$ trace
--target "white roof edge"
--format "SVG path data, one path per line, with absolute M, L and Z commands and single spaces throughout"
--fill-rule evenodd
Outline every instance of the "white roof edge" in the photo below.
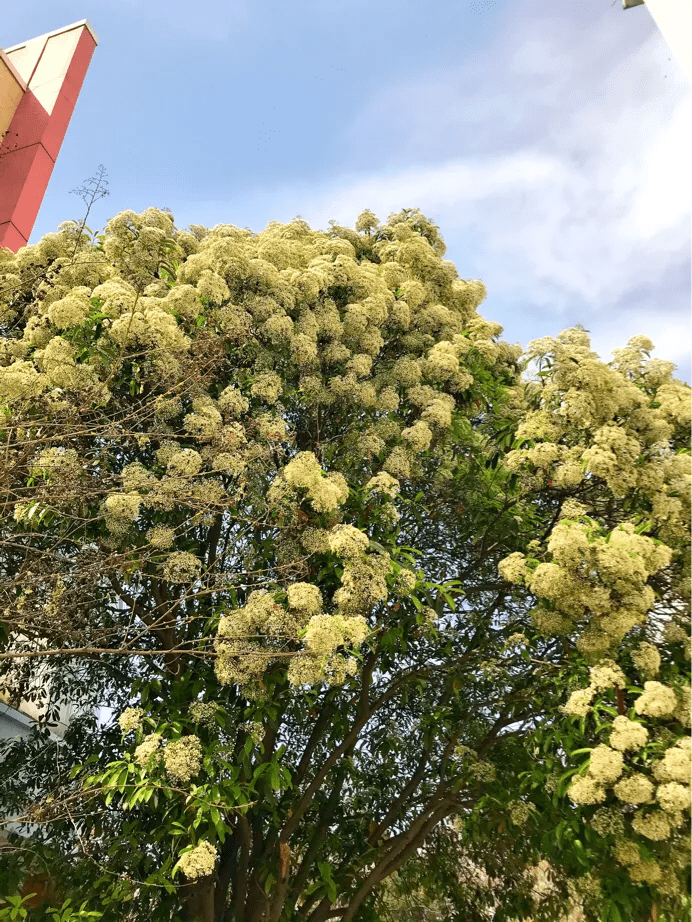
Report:
M 96 34 L 88 19 L 84 19 L 69 25 L 35 37 L 36 38 L 49 38 L 55 36 L 82 26 L 86 27 L 92 36 L 96 44 L 98 44 L 98 39 Z M 1 49 L 6 53 L 17 50 L 25 46 L 29 42 L 35 39 L 28 39 L 27 41 L 19 43 L 12 47 Z

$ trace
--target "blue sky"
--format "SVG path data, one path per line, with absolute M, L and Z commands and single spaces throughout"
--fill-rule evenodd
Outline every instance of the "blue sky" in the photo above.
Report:
M 591 331 L 594 347 L 605 360 L 632 335 L 643 332 L 654 341 L 657 356 L 677 362 L 679 377 L 690 382 L 690 186 L 692 91 L 644 5 L 623 11 L 620 0 L 395 0 L 194 0 L 12 0 L 3 7 L 0 44 L 4 48 L 87 17 L 100 38 L 30 241 L 83 214 L 83 201 L 70 193 L 105 165 L 111 194 L 96 203 L 88 224 L 95 230 L 121 210 L 170 207 L 178 225 L 230 223 L 259 232 L 271 221 L 303 217 L 314 228 L 327 229 L 329 219 L 352 226 L 359 212 L 370 207 L 383 222 L 391 212 L 417 206 L 438 224 L 461 278 L 482 278 L 489 292 L 480 313 L 505 325 L 505 339 L 523 344 L 581 322 Z

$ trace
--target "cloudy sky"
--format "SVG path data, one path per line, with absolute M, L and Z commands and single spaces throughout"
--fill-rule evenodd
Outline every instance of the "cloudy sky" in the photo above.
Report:
M 72 191 L 105 165 L 111 194 L 95 204 L 88 226 L 96 230 L 120 210 L 170 207 L 178 225 L 230 223 L 259 232 L 271 221 L 303 217 L 314 228 L 327 229 L 329 218 L 351 226 L 360 212 L 369 207 L 381 220 L 404 207 L 418 207 L 439 226 L 461 278 L 482 278 L 489 292 L 480 313 L 505 325 L 505 339 L 522 344 L 582 322 L 604 360 L 631 336 L 643 332 L 654 341 L 657 356 L 677 362 L 679 377 L 690 382 L 690 186 L 692 91 L 644 5 L 623 11 L 620 0 L 359 0 L 194 0 L 35 0 L 30 4 L 13 0 L 3 8 L 0 43 L 4 48 L 87 17 L 100 39 L 31 238 L 32 244 L 65 220 L 82 218 L 85 205 Z

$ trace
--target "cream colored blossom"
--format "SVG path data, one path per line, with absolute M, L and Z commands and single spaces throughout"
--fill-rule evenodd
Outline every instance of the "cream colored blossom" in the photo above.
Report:
M 472 776 L 477 780 L 483 782 L 491 782 L 495 780 L 497 772 L 495 766 L 491 763 L 485 760 L 479 760 L 469 765 L 469 770 Z
M 641 859 L 639 848 L 635 841 L 621 839 L 614 847 L 613 851 L 617 861 L 622 864 L 628 866 L 634 865 L 639 863 Z
M 640 804 L 641 803 L 650 803 L 653 797 L 654 786 L 645 775 L 638 773 L 632 773 L 631 775 L 623 779 L 613 786 L 613 790 L 618 799 L 626 803 Z
M 310 655 L 299 655 L 290 659 L 287 677 L 290 684 L 296 686 L 316 684 L 324 679 L 324 662 L 327 657 L 317 657 Z
M 206 297 L 211 303 L 220 304 L 230 298 L 230 291 L 225 281 L 222 277 L 210 270 L 204 269 L 201 273 L 196 285 L 199 295 Z
M 283 384 L 279 375 L 274 372 L 267 372 L 258 376 L 253 383 L 251 388 L 251 392 L 254 396 L 258 396 L 266 402 L 271 404 L 275 403 L 282 392 Z
M 372 356 L 367 354 L 357 354 L 351 358 L 346 367 L 346 370 L 357 377 L 367 377 L 371 372 L 373 360 Z
M 41 473 L 45 472 L 49 474 L 62 475 L 68 476 L 78 470 L 79 466 L 77 452 L 73 449 L 66 449 L 61 446 L 42 450 L 32 466 L 32 474 Z
M 285 421 L 281 417 L 271 413 L 262 413 L 255 416 L 256 430 L 259 439 L 268 442 L 280 442 L 286 440 L 287 428 Z
M 366 534 L 353 526 L 346 524 L 341 524 L 333 527 L 329 534 L 328 540 L 330 549 L 335 555 L 344 559 L 359 557 L 366 551 L 369 545 L 369 539 Z
M 445 381 L 452 377 L 455 373 L 459 371 L 459 361 L 452 344 L 444 341 L 436 344 L 430 351 L 423 365 L 423 369 L 427 378 L 432 381 Z
M 385 460 L 383 466 L 385 471 L 400 481 L 408 479 L 411 475 L 411 454 L 402 446 L 396 446 Z
M 196 846 L 181 856 L 178 861 L 177 865 L 185 876 L 191 880 L 197 880 L 210 876 L 216 867 L 217 852 L 213 845 L 206 841 L 202 841 Z
M 141 726 L 141 722 L 144 712 L 141 708 L 134 707 L 136 708 L 128 708 L 123 711 L 118 720 L 118 723 L 123 733 L 127 733 L 137 729 Z
M 533 572 L 527 576 L 527 583 L 534 594 L 545 599 L 559 600 L 570 591 L 569 576 L 566 570 L 551 562 L 540 563 Z
M 105 505 L 107 513 L 111 516 L 129 521 L 134 521 L 138 518 L 142 499 L 138 494 L 133 492 L 125 494 L 113 494 L 106 499 Z
M 377 409 L 384 413 L 393 413 L 398 410 L 400 403 L 399 397 L 395 389 L 391 387 L 384 387 L 377 395 Z
M 582 717 L 587 715 L 591 710 L 591 703 L 594 693 L 594 689 L 590 687 L 579 689 L 572 692 L 567 702 L 560 709 L 565 715 Z
M 165 769 L 170 779 L 176 782 L 186 783 L 199 773 L 202 762 L 202 751 L 200 739 L 193 735 L 188 735 L 167 744 L 163 753 Z
M 677 700 L 673 690 L 659 682 L 653 681 L 647 681 L 644 685 L 644 691 L 633 704 L 637 714 L 658 717 L 666 716 L 674 712 L 677 705 Z
M 214 406 L 198 404 L 194 409 L 194 412 L 188 414 L 184 417 L 183 424 L 185 430 L 196 436 L 201 441 L 210 441 L 217 435 L 223 424 L 222 416 Z
M 429 427 L 422 421 L 418 421 L 412 427 L 406 428 L 402 431 L 401 436 L 410 446 L 413 451 L 418 452 L 423 452 L 428 450 L 432 441 L 433 435 Z
M 426 622 L 430 625 L 435 625 L 438 620 L 440 616 L 438 614 L 436 610 L 430 607 L 425 607 L 422 612 L 426 619 Z
M 606 795 L 605 789 L 592 778 L 584 776 L 577 776 L 573 781 L 567 791 L 568 796 L 574 803 L 581 804 L 590 804 L 604 802 Z
M 656 884 L 661 879 L 662 873 L 661 866 L 653 859 L 649 859 L 632 865 L 629 870 L 630 878 L 636 882 L 640 881 L 652 884 Z
M 355 614 L 370 611 L 379 603 L 388 599 L 388 588 L 386 578 L 390 571 L 391 565 L 388 555 L 379 555 L 375 554 L 360 559 L 354 558 L 347 560 L 341 580 L 343 586 L 334 593 L 333 601 L 342 611 Z
M 283 470 L 283 479 L 292 486 L 306 490 L 311 504 L 315 510 L 319 512 L 334 511 L 348 499 L 348 486 L 344 477 L 338 472 L 324 473 L 315 455 L 311 452 L 299 452 Z
M 691 690 L 689 684 L 679 689 L 678 687 L 679 703 L 674 713 L 675 718 L 685 727 L 688 728 L 691 726 Z
M 398 481 L 388 473 L 382 471 L 369 479 L 365 485 L 365 490 L 369 492 L 374 492 L 381 493 L 386 496 L 393 498 L 400 492 L 400 485 Z
M 451 428 L 452 422 L 452 412 L 455 405 L 454 400 L 451 396 L 443 395 L 432 401 L 424 410 L 421 416 L 422 421 L 429 423 L 434 428 L 442 430 Z
M 669 838 L 671 831 L 670 821 L 666 814 L 662 811 L 658 810 L 647 814 L 637 813 L 632 820 L 632 826 L 634 830 L 644 837 L 654 841 L 661 841 Z
M 226 474 L 236 476 L 242 473 L 246 468 L 248 463 L 246 459 L 240 455 L 227 452 L 221 452 L 213 456 L 213 466 L 214 470 L 222 472 Z
M 617 715 L 613 722 L 613 727 L 610 737 L 610 744 L 612 748 L 622 752 L 629 750 L 637 750 L 645 746 L 649 736 L 649 730 L 640 723 L 630 720 L 625 715 Z
M 351 658 L 347 659 L 336 652 L 330 656 L 325 666 L 325 672 L 327 675 L 327 680 L 330 686 L 343 685 L 347 676 L 354 676 L 357 671 L 357 664 L 356 660 Z
M 146 768 L 150 766 L 152 757 L 156 757 L 157 761 L 160 753 L 162 735 L 154 733 L 147 736 L 142 743 L 135 748 L 134 753 L 134 759 L 141 767 Z
M 302 533 L 300 538 L 302 545 L 309 554 L 327 553 L 330 549 L 330 533 L 327 529 L 311 528 L 306 528 Z
M 200 454 L 193 449 L 186 448 L 172 454 L 167 465 L 168 472 L 172 474 L 186 476 L 192 476 L 198 473 L 201 469 L 203 463 Z
M 677 782 L 668 782 L 658 786 L 656 790 L 656 799 L 666 813 L 675 814 L 685 810 L 690 810 L 690 789 L 689 785 L 684 785 Z
M 667 750 L 660 761 L 654 764 L 652 771 L 655 778 L 659 781 L 677 781 L 689 785 L 692 768 L 689 741 L 690 737 L 686 737 L 680 742 Z
M 405 356 L 396 360 L 391 372 L 392 378 L 399 384 L 405 387 L 409 387 L 417 385 L 421 381 L 422 375 L 422 371 L 419 362 L 409 356 Z
M 600 692 L 616 686 L 624 689 L 627 685 L 627 679 L 619 666 L 612 659 L 605 659 L 589 669 L 590 679 L 590 683 L 594 690 Z
M 164 526 L 158 525 L 147 531 L 147 538 L 153 547 L 160 549 L 165 549 L 171 546 L 175 538 L 175 529 Z
M 526 578 L 528 574 L 525 555 L 519 552 L 514 552 L 502 560 L 498 565 L 498 570 L 501 576 L 509 582 L 522 584 Z
M 510 819 L 513 825 L 520 826 L 524 826 L 528 820 L 536 810 L 535 804 L 529 803 L 525 803 L 520 801 L 511 803 L 507 807 Z
M 54 336 L 47 344 L 44 349 L 37 351 L 34 356 L 49 380 L 54 386 L 66 389 L 80 389 L 99 384 L 94 370 L 91 366 L 84 364 L 77 364 L 75 358 L 76 352 L 75 347 L 60 336 Z
M 416 575 L 413 571 L 403 568 L 402 568 L 397 575 L 394 587 L 395 594 L 402 596 L 408 595 L 412 592 L 416 585 L 417 579 Z
M 321 614 L 312 616 L 308 624 L 304 640 L 307 648 L 310 652 L 317 654 L 331 653 L 339 646 L 347 642 L 358 646 L 370 631 L 363 616 L 345 617 L 338 615 L 327 615 Z
M 86 298 L 79 298 L 71 294 L 52 303 L 48 310 L 48 315 L 51 322 L 57 329 L 64 329 L 82 324 L 89 313 L 91 306 Z
M 599 783 L 606 784 L 612 783 L 618 779 L 622 773 L 623 769 L 623 757 L 621 753 L 612 749 L 605 744 L 601 744 L 592 750 L 590 760 L 588 771 L 589 776 Z
M 303 582 L 298 582 L 291 585 L 287 588 L 288 603 L 289 607 L 312 615 L 319 613 L 322 609 L 323 601 L 320 589 L 315 585 Z
M 654 645 L 642 640 L 636 650 L 631 653 L 632 660 L 638 670 L 643 674 L 652 676 L 658 674 L 660 668 L 661 658 L 659 653 Z
M 143 489 L 149 489 L 158 483 L 157 478 L 139 462 L 134 462 L 124 466 L 121 473 L 122 484 L 123 488 L 126 492 L 131 493 Z M 174 450 L 178 447 L 173 443 Z
M 201 562 L 196 556 L 188 552 L 174 552 L 168 556 L 163 567 L 163 573 L 165 578 L 174 583 L 182 583 L 192 581 L 198 576 L 201 568 Z
M 601 836 L 620 836 L 624 835 L 625 829 L 625 820 L 619 807 L 599 807 L 588 822 L 591 827 Z
M 190 715 L 195 722 L 203 726 L 213 727 L 219 708 L 214 702 L 195 701 L 190 705 L 189 710 Z
M 224 414 L 232 418 L 240 416 L 249 410 L 249 402 L 235 386 L 229 385 L 220 394 L 217 402 L 219 407 Z

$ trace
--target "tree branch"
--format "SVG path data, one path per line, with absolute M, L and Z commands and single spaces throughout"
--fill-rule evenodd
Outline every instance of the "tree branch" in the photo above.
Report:
M 238 818 L 240 838 L 240 858 L 234 898 L 233 915 L 234 922 L 244 922 L 245 916 L 246 895 L 250 857 L 251 840 L 249 823 L 246 816 L 238 813 Z

